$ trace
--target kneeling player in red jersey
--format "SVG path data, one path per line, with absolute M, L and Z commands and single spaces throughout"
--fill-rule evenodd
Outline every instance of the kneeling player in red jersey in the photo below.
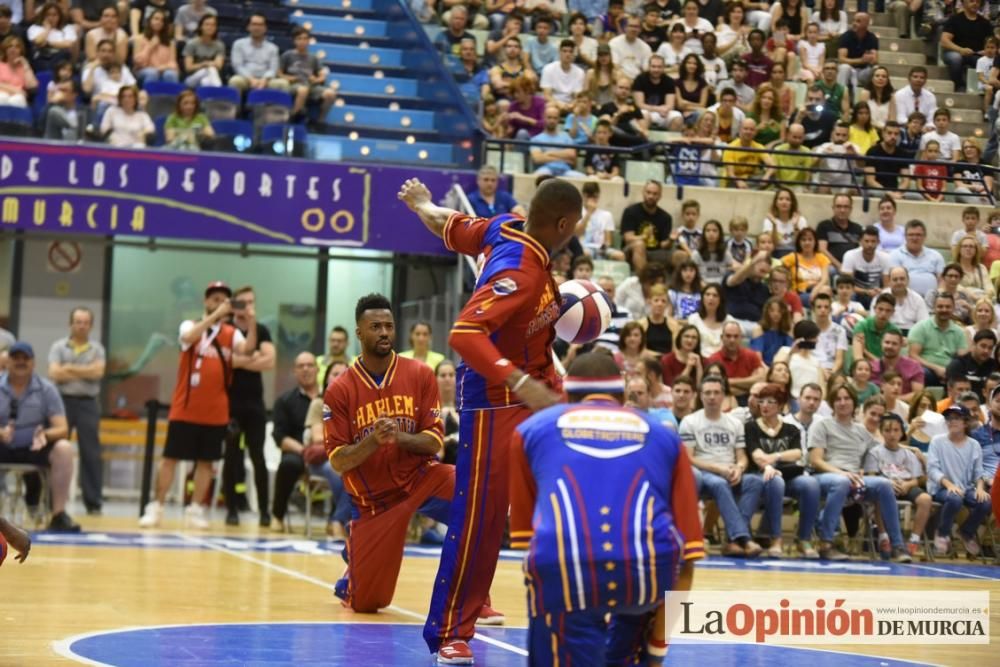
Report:
M 2 562 L 5 554 L 5 544 L 14 549 L 19 554 L 14 559 L 23 563 L 29 554 L 31 546 L 31 540 L 27 533 L 4 518 L 0 516 L 0 537 L 4 544 L 0 544 L 0 562 Z
M 705 556 L 692 468 L 678 436 L 644 413 L 622 407 L 624 382 L 612 357 L 600 352 L 583 355 L 572 362 L 563 384 L 572 404 L 555 406 L 534 415 L 518 427 L 511 449 L 511 546 L 528 549 L 524 564 L 529 610 L 529 664 L 533 666 L 570 665 L 581 667 L 656 664 L 666 655 L 663 590 L 689 591 L 693 580 L 693 560 Z

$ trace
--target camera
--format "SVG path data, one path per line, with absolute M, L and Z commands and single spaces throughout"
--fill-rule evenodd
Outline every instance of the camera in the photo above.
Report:
M 823 104 L 811 104 L 806 106 L 806 111 L 811 114 L 819 114 L 823 112 L 824 108 Z

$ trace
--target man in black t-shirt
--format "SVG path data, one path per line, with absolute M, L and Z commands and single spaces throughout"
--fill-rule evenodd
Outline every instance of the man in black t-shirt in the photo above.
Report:
M 679 0 L 657 0 L 644 6 L 643 11 L 655 10 L 658 14 L 658 21 L 661 26 L 665 27 L 670 23 L 679 18 L 681 14 L 681 6 Z
M 874 68 L 878 63 L 879 39 L 868 30 L 870 19 L 869 15 L 863 12 L 858 12 L 854 17 L 851 30 L 841 35 L 838 41 L 838 82 L 845 87 L 863 87 L 867 85 L 871 78 Z
M 858 247 L 864 230 L 860 224 L 849 220 L 853 205 L 851 196 L 845 193 L 840 193 L 833 196 L 833 214 L 831 218 L 821 221 L 815 230 L 818 243 L 818 251 L 827 257 L 838 273 L 842 270 L 841 265 L 845 252 Z
M 230 423 L 226 433 L 223 479 L 223 488 L 227 509 L 226 525 L 239 525 L 239 510 L 246 505 L 243 445 L 248 449 L 254 469 L 254 478 L 260 516 L 260 526 L 270 526 L 269 501 L 269 477 L 264 458 L 264 448 L 267 418 L 263 395 L 263 385 L 261 373 L 274 368 L 276 355 L 270 332 L 264 325 L 256 321 L 257 347 L 250 356 L 233 354 L 233 377 L 229 391 Z M 245 333 L 248 315 L 255 314 L 255 295 L 252 287 L 247 286 L 235 291 L 233 298 L 234 325 Z
M 631 94 L 631 82 L 627 77 L 621 76 L 614 86 L 614 100 L 601 107 L 596 113 L 599 118 L 608 120 L 612 124 L 613 132 L 611 144 L 615 146 L 626 147 L 636 146 L 646 143 L 648 134 L 648 122 L 637 107 Z
M 649 60 L 648 71 L 639 74 L 633 82 L 632 89 L 633 97 L 636 105 L 653 126 L 662 127 L 667 127 L 674 123 L 679 124 L 682 119 L 681 113 L 675 109 L 675 98 L 676 88 L 674 80 L 665 73 L 665 61 L 661 55 L 652 55 Z
M 647 5 L 643 11 L 643 20 L 640 27 L 639 39 L 647 43 L 654 54 L 667 37 L 666 32 L 666 28 L 659 23 L 659 10 L 653 5 L 651 6 Z
M 634 271 L 639 271 L 649 261 L 658 262 L 669 268 L 670 258 L 672 219 L 670 215 L 658 205 L 662 194 L 662 184 L 653 180 L 648 180 L 642 190 L 643 200 L 625 208 L 622 214 L 620 229 L 622 233 L 623 249 L 630 260 Z
M 990 21 L 978 14 L 981 6 L 981 0 L 964 0 L 961 13 L 954 14 L 944 24 L 940 41 L 943 62 L 949 68 L 949 76 L 954 83 L 956 93 L 964 93 L 966 89 L 966 69 L 975 68 L 978 58 L 981 54 L 985 45 L 985 40 L 993 34 Z
M 866 154 L 865 167 L 865 177 L 866 185 L 871 188 L 886 188 L 888 192 L 877 190 L 873 193 L 875 197 L 887 194 L 895 199 L 903 199 L 903 193 L 909 186 L 909 170 L 904 160 L 913 156 L 899 148 L 900 127 L 897 122 L 890 120 L 885 124 L 882 141 L 870 148 Z M 892 161 L 878 158 L 897 158 Z

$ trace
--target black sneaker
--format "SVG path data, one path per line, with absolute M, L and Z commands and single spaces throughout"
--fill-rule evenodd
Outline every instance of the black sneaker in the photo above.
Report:
M 240 522 L 238 510 L 234 509 L 229 509 L 225 521 L 226 525 L 231 526 L 238 526 Z
M 271 523 L 271 516 L 269 512 L 265 511 L 260 513 L 259 522 L 260 527 L 269 527 Z
M 53 516 L 48 527 L 48 531 L 54 532 L 73 533 L 79 533 L 81 529 L 80 525 L 74 522 L 67 513 L 64 511 Z

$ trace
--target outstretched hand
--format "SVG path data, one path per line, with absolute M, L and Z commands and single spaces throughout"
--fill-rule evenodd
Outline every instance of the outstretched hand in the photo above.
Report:
M 31 546 L 31 540 L 29 536 L 25 531 L 10 523 L 6 519 L 0 518 L 0 532 L 6 540 L 10 547 L 14 549 L 19 554 L 14 559 L 23 563 L 29 554 Z
M 399 200 L 403 201 L 411 210 L 416 211 L 418 207 L 431 201 L 431 194 L 428 188 L 418 178 L 413 178 L 405 181 L 397 196 Z

